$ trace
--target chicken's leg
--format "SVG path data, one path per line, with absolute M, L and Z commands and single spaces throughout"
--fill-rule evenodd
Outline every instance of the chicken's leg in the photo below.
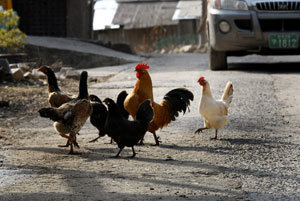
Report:
M 67 134 L 59 133 L 59 135 L 61 135 L 63 137 L 68 139 L 67 143 L 65 144 L 67 145 L 58 145 L 58 147 L 66 147 L 70 146 L 71 142 L 70 144 L 71 137 L 66 135 Z
M 217 130 L 218 132 L 217 128 L 215 132 L 215 137 L 211 138 L 212 139 L 216 140 L 217 138 Z
M 70 144 L 69 139 L 65 145 L 58 145 L 58 147 L 66 147 L 70 146 Z
M 70 146 L 70 150 L 69 154 L 74 154 L 73 145 L 71 142 Z
M 133 155 L 130 157 L 133 158 L 136 156 L 136 153 L 134 149 L 134 146 L 132 146 L 132 149 Z
M 75 147 L 80 148 L 78 143 L 77 142 L 76 133 L 70 133 L 70 135 L 72 139 L 71 143 L 74 144 Z
M 156 145 L 155 143 L 154 146 L 159 146 L 159 145 L 161 141 L 159 141 L 159 137 L 156 136 L 156 132 L 153 132 L 153 134 L 155 141 Z
M 144 145 L 144 141 L 143 143 L 144 140 L 144 137 L 139 141 L 138 145 Z
M 119 151 L 115 157 L 114 155 L 114 158 L 118 158 L 120 154 L 124 147 L 121 147 Z
M 209 129 L 206 127 L 202 128 L 200 128 L 195 131 L 194 134 L 202 132 L 204 130 Z
M 73 149 L 73 145 L 77 147 L 78 148 L 80 148 L 76 140 L 76 133 L 74 134 L 75 133 L 70 133 L 70 139 L 71 137 L 70 143 L 71 141 L 70 146 L 70 150 L 69 154 L 75 154 Z

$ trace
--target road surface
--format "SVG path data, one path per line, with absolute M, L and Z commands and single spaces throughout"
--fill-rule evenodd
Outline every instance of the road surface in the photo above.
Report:
M 300 57 L 264 57 L 252 56 L 229 59 L 229 71 L 209 71 L 208 66 L 208 56 L 204 54 L 176 54 L 174 55 L 155 55 L 143 61 L 150 65 L 150 74 L 152 78 L 155 101 L 159 102 L 168 91 L 177 87 L 186 87 L 194 93 L 194 98 L 189 111 L 184 115 L 180 114 L 177 120 L 158 132 L 162 142 L 160 147 L 151 146 L 154 142 L 152 134 L 146 133 L 146 146 L 136 146 L 137 157 L 133 159 L 125 158 L 131 155 L 131 149 L 127 148 L 121 153 L 121 159 L 110 158 L 118 152 L 116 145 L 107 144 L 110 140 L 107 136 L 95 143 L 87 143 L 97 136 L 97 132 L 88 121 L 78 136 L 78 142 L 81 146 L 78 155 L 67 155 L 68 149 L 56 147 L 65 142 L 54 130 L 51 122 L 46 119 L 38 118 L 12 129 L 12 135 L 19 140 L 16 144 L 0 148 L 0 200 L 120 200 L 124 201 L 135 200 L 207 200 L 211 201 L 232 200 L 300 200 L 300 157 L 299 116 L 300 112 L 299 79 Z M 195 130 L 204 124 L 198 112 L 198 105 L 201 95 L 201 88 L 196 81 L 200 76 L 204 76 L 210 83 L 213 96 L 220 99 L 227 81 L 233 81 L 234 96 L 229 113 L 230 122 L 219 131 L 220 140 L 209 140 L 215 134 L 212 129 L 199 134 L 194 134 Z M 96 94 L 102 99 L 109 97 L 115 98 L 121 90 L 130 91 L 136 82 L 134 63 L 120 66 L 88 69 L 89 75 L 106 77 L 105 82 L 89 86 L 89 92 Z

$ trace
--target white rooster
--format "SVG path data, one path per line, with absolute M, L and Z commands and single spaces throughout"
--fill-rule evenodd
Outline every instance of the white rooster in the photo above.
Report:
M 228 110 L 232 101 L 233 95 L 233 87 L 232 82 L 228 82 L 226 85 L 224 92 L 221 99 L 219 100 L 215 100 L 212 95 L 208 81 L 203 77 L 198 78 L 198 82 L 202 87 L 202 96 L 201 100 L 199 104 L 199 111 L 202 116 L 203 116 L 204 120 L 204 127 L 198 129 L 194 132 L 197 133 L 201 132 L 204 130 L 212 128 L 216 129 L 215 133 L 215 137 L 211 139 L 217 139 L 217 131 L 227 123 L 229 119 L 228 118 Z

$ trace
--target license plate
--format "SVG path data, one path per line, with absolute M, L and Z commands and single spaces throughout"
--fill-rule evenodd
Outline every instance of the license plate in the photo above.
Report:
M 299 44 L 299 38 L 297 34 L 272 34 L 270 35 L 269 36 L 269 47 L 275 49 L 287 49 L 298 48 Z

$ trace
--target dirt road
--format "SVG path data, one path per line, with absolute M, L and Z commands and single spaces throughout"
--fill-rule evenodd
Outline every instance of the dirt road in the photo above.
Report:
M 248 57 L 248 61 L 255 61 L 257 64 L 239 63 L 245 59 L 236 59 L 228 71 L 212 72 L 208 68 L 206 55 L 192 54 L 183 54 L 179 55 L 155 55 L 146 61 L 149 65 L 153 84 L 155 100 L 159 102 L 170 89 L 177 87 L 186 87 L 194 93 L 195 98 L 188 113 L 179 116 L 177 120 L 158 132 L 162 142 L 161 147 L 151 146 L 154 142 L 152 135 L 146 134 L 146 146 L 136 146 L 137 157 L 133 159 L 125 158 L 131 155 L 131 149 L 126 149 L 121 155 L 121 159 L 110 158 L 118 152 L 115 144 L 107 144 L 110 140 L 107 136 L 95 143 L 87 142 L 97 136 L 97 132 L 88 121 L 77 138 L 81 147 L 78 155 L 68 155 L 68 149 L 56 147 L 66 142 L 53 129 L 52 122 L 38 117 L 9 129 L 13 143 L 4 145 L 0 150 L 0 200 L 125 200 L 246 200 L 300 200 L 300 183 L 299 158 L 300 154 L 299 137 L 299 99 L 297 82 L 300 76 L 297 69 L 299 63 L 290 62 L 271 65 L 268 61 L 276 61 L 277 58 L 270 57 L 266 64 L 264 57 Z M 198 76 L 205 76 L 210 83 L 213 94 L 216 98 L 220 97 L 227 81 L 232 80 L 234 87 L 234 97 L 230 111 L 230 123 L 219 131 L 220 140 L 210 140 L 214 133 L 212 129 L 199 134 L 193 132 L 202 125 L 203 121 L 198 112 L 198 105 L 201 95 L 201 87 L 196 83 Z M 104 82 L 89 86 L 89 92 L 97 94 L 101 99 L 108 97 L 115 98 L 123 88 L 129 92 L 136 82 L 134 70 L 135 63 L 123 66 L 94 69 L 89 69 L 89 75 L 110 77 Z M 283 70 L 273 69 L 281 66 L 289 66 Z

